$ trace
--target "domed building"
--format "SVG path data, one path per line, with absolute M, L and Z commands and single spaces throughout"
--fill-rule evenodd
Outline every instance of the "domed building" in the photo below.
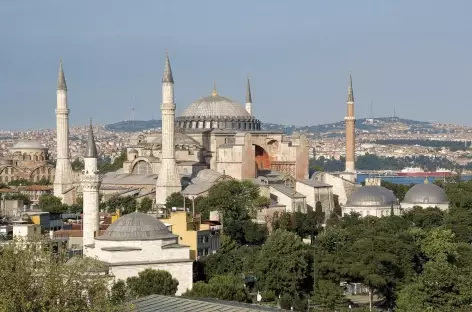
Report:
M 181 182 L 180 191 L 190 184 L 184 181 L 192 181 L 201 170 L 208 169 L 237 180 L 252 179 L 269 172 L 276 172 L 293 177 L 296 180 L 308 178 L 308 160 L 309 146 L 307 138 L 302 134 L 287 136 L 282 132 L 261 130 L 261 122 L 252 113 L 252 96 L 248 79 L 245 107 L 228 97 L 219 94 L 215 87 L 210 95 L 192 102 L 175 121 L 175 127 L 172 134 L 163 135 L 162 132 L 136 135 L 130 138 L 130 144 L 127 148 L 127 158 L 121 171 L 104 175 L 103 187 L 109 190 L 125 187 L 142 187 L 152 192 L 162 168 L 164 138 L 172 137 L 171 144 L 173 143 L 177 175 Z M 174 80 L 171 71 L 163 84 Z M 170 130 L 165 126 L 163 121 L 163 129 Z M 174 185 L 173 192 L 178 189 Z M 170 178 L 175 181 L 176 177 Z
M 343 208 L 343 215 L 347 215 L 352 212 L 359 213 L 362 217 L 369 216 L 374 216 L 379 217 L 391 215 L 392 208 L 395 215 L 402 214 L 398 200 L 395 196 L 392 191 L 380 186 L 370 185 L 365 186 L 359 187 L 349 196 L 345 205 Z
M 449 200 L 444 189 L 434 184 L 429 184 L 426 179 L 424 184 L 417 184 L 412 187 L 405 195 L 404 199 L 401 204 L 402 208 L 406 210 L 414 207 L 419 206 L 423 208 L 433 207 L 437 207 L 442 210 L 448 210 L 449 206 Z
M 179 281 L 178 289 L 176 295 L 180 295 L 192 288 L 193 278 L 193 262 L 190 258 L 190 246 L 179 245 L 179 237 L 173 234 L 163 222 L 149 214 L 134 212 L 120 218 L 109 226 L 103 234 L 96 237 L 93 244 L 84 246 L 84 255 L 99 260 L 108 266 L 110 272 L 115 278 L 124 280 L 132 276 L 137 276 L 139 272 L 149 268 L 168 271 L 171 275 Z
M 0 183 L 8 183 L 15 180 L 22 179 L 28 180 L 32 182 L 36 182 L 43 180 L 54 181 L 54 176 L 55 170 L 54 166 L 50 163 L 49 158 L 48 148 L 43 146 L 39 141 L 33 140 L 21 140 L 15 144 L 12 148 L 10 148 L 6 157 L 0 158 Z
M 215 88 L 210 96 L 204 97 L 190 104 L 185 110 L 180 117 L 176 119 L 178 127 L 184 129 L 223 129 L 246 130 L 261 130 L 261 124 L 259 120 L 254 117 L 239 104 L 228 98 L 219 95 Z

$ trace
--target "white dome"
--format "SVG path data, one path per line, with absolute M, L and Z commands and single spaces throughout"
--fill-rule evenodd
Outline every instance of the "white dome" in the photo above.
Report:
M 134 212 L 123 216 L 110 225 L 104 233 L 95 239 L 102 240 L 125 241 L 154 240 L 157 240 L 169 238 L 175 238 L 176 236 L 169 231 L 166 225 L 155 217 L 144 213 Z
M 354 191 L 348 198 L 346 205 L 348 207 L 384 207 L 398 204 L 395 196 L 392 191 L 380 186 L 364 186 L 356 189 Z
M 18 142 L 13 146 L 13 149 L 46 149 L 46 148 L 42 146 L 42 145 L 39 141 L 35 140 L 22 140 Z
M 249 113 L 243 107 L 243 106 L 235 102 L 228 98 L 220 96 L 215 93 L 213 95 L 206 97 L 200 99 L 194 102 L 187 107 L 182 114 L 181 117 L 195 117 L 202 116 L 209 117 L 207 116 L 218 117 L 251 117 Z
M 404 203 L 413 204 L 441 204 L 448 203 L 449 201 L 447 196 L 445 190 L 434 184 L 427 184 L 418 184 L 413 186 L 406 194 L 404 198 Z

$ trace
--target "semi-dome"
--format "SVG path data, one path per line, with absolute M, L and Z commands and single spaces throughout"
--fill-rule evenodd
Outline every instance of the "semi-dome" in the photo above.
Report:
M 406 193 L 403 202 L 410 204 L 444 204 L 449 202 L 448 198 L 444 190 L 440 187 L 434 184 L 416 184 Z
M 169 231 L 167 227 L 163 222 L 152 216 L 144 213 L 135 212 L 126 215 L 120 218 L 109 226 L 107 230 L 100 236 L 95 239 L 102 240 L 125 241 L 154 240 L 157 240 L 169 238 L 175 238 L 176 236 Z
M 11 148 L 16 149 L 45 149 L 39 141 L 35 140 L 22 140 L 18 142 Z
M 204 97 L 190 104 L 184 111 L 181 115 L 181 117 L 196 117 L 201 116 L 224 117 L 250 117 L 249 113 L 239 104 L 234 102 L 230 99 L 219 95 L 214 93 L 210 96 Z
M 364 186 L 356 189 L 349 197 L 347 201 L 346 206 L 351 207 L 384 207 L 398 204 L 397 203 L 397 200 L 393 192 L 383 187 L 379 186 Z

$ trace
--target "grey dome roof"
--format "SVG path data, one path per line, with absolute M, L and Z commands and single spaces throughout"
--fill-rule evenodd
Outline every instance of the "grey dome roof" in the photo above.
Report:
M 356 189 L 349 197 L 347 201 L 346 206 L 359 207 L 384 207 L 398 204 L 397 203 L 397 200 L 393 192 L 383 187 L 379 186 L 364 186 Z
M 419 204 L 426 204 L 424 203 L 433 204 L 448 203 L 449 201 L 444 189 L 434 184 L 416 184 L 406 193 L 403 201 L 404 203 Z
M 249 113 L 243 107 L 243 106 L 227 98 L 214 93 L 213 95 L 206 97 L 200 99 L 190 104 L 184 111 L 181 116 L 182 117 L 212 116 L 219 117 L 251 117 Z
M 128 153 L 132 153 L 137 154 L 138 152 L 136 149 L 132 148 L 128 150 Z
M 163 222 L 152 216 L 144 213 L 134 212 L 122 217 L 110 225 L 106 231 L 100 236 L 95 239 L 102 240 L 125 241 L 150 240 L 155 240 L 178 237 L 171 233 Z
M 45 147 L 43 147 L 39 141 L 35 140 L 22 140 L 18 142 L 11 148 L 16 149 L 45 149 Z

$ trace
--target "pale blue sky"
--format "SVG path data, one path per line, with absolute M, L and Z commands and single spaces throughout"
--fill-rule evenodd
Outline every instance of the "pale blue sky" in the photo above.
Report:
M 1 1 L 0 8 L 0 129 L 51 128 L 55 126 L 55 95 L 58 61 L 62 56 L 69 90 L 69 101 L 72 125 L 86 124 L 89 117 L 102 124 L 131 118 L 131 108 L 136 106 L 136 119 L 149 119 L 158 115 L 161 98 L 160 81 L 164 63 L 165 48 L 169 49 L 176 86 L 176 100 L 179 113 L 195 99 L 210 94 L 215 79 L 220 94 L 244 103 L 246 72 L 251 76 L 255 115 L 265 122 L 305 125 L 338 121 L 344 117 L 348 75 L 352 69 L 357 117 L 369 117 L 371 100 L 375 116 L 392 116 L 394 104 L 399 116 L 412 119 L 467 124 L 471 125 L 472 47 L 472 22 L 470 16 L 472 1 L 468 0 L 328 0 L 324 1 L 310 0 L 240 0 L 236 1 L 210 0 L 165 1 L 87 0 L 75 1 L 27 0 L 21 1 Z

